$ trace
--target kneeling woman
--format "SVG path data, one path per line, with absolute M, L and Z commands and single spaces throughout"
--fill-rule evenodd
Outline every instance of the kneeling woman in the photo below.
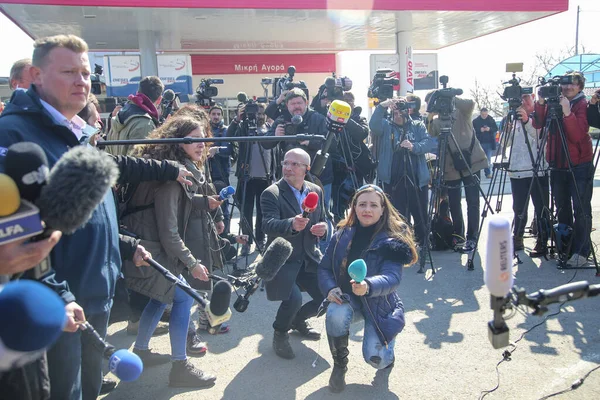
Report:
M 136 149 L 136 155 L 161 160 L 172 160 L 181 163 L 193 174 L 191 187 L 177 182 L 144 182 L 137 187 L 128 204 L 123 223 L 141 238 L 141 244 L 153 254 L 155 260 L 181 279 L 183 270 L 187 270 L 193 278 L 205 281 L 209 280 L 207 270 L 185 245 L 185 237 L 192 208 L 193 200 L 199 184 L 194 178 L 198 175 L 206 153 L 204 142 L 190 144 L 151 144 Z M 135 268 L 131 263 L 125 263 L 125 273 L 127 287 L 151 298 L 141 316 L 138 332 L 133 351 L 140 356 L 146 368 L 169 361 L 169 357 L 149 351 L 149 341 L 167 305 L 173 303 L 169 323 L 172 367 L 169 378 L 169 386 L 182 387 L 204 387 L 213 385 L 216 377 L 198 370 L 187 360 L 186 343 L 191 307 L 194 300 L 152 268 Z M 149 139 L 174 138 L 205 138 L 204 128 L 195 120 L 185 117 L 175 117 L 170 119 L 150 134 Z
M 318 269 L 319 286 L 323 294 L 327 297 L 326 328 L 334 365 L 329 384 L 330 391 L 341 392 L 345 387 L 345 374 L 347 370 L 349 329 L 355 313 L 359 313 L 365 321 L 363 345 L 363 357 L 367 363 L 378 369 L 392 367 L 394 362 L 394 344 L 396 335 L 401 332 L 405 325 L 403 304 L 396 292 L 401 280 L 403 267 L 417 262 L 417 251 L 412 232 L 407 224 L 393 207 L 381 188 L 374 185 L 367 185 L 360 188 L 353 197 L 348 217 L 338 224 L 338 229 L 331 241 Z M 348 266 L 356 259 L 363 259 L 367 267 L 366 279 L 359 283 L 352 280 L 348 273 Z

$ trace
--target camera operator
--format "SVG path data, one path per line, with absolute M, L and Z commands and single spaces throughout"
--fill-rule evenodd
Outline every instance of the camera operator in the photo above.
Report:
M 140 81 L 138 91 L 135 95 L 130 95 L 128 101 L 111 121 L 111 128 L 108 134 L 108 140 L 122 140 L 145 139 L 155 128 L 159 126 L 159 117 L 158 107 L 162 100 L 162 94 L 164 90 L 164 85 L 157 76 L 147 76 Z M 130 155 L 133 151 L 133 146 L 129 145 L 121 146 L 107 146 L 106 151 L 114 155 Z
M 266 108 L 265 113 L 268 118 L 275 120 L 279 117 L 282 116 L 291 118 L 289 112 L 285 106 L 286 97 L 290 90 L 283 90 L 279 96 L 275 99 L 270 102 Z
M 453 246 L 460 247 L 465 251 L 472 251 L 475 247 L 479 226 L 480 209 L 479 186 L 480 171 L 488 165 L 487 157 L 475 135 L 471 118 L 475 105 L 473 100 L 454 97 L 455 109 L 452 114 L 453 123 L 451 132 L 466 159 L 461 162 L 469 164 L 473 175 L 469 175 L 469 171 L 460 161 L 460 154 L 453 140 L 449 137 L 447 148 L 440 151 L 446 151 L 445 164 L 442 168 L 445 184 L 448 189 L 448 198 L 454 229 Z M 428 118 L 428 131 L 432 137 L 437 137 L 441 132 L 441 120 L 436 117 L 438 113 L 429 113 Z M 464 222 L 461 204 L 461 188 L 464 184 L 467 207 L 467 232 L 466 243 L 464 243 Z M 426 95 L 425 101 L 430 102 L 433 91 Z M 456 167 L 457 163 L 460 168 Z
M 230 173 L 232 158 L 236 158 L 236 149 L 233 143 L 229 142 L 221 143 L 210 146 L 209 153 L 209 164 L 212 181 L 218 191 L 230 185 L 230 181 L 229 177 Z M 223 115 L 223 109 L 220 105 L 215 105 L 210 108 L 209 114 L 211 131 L 213 137 L 225 137 L 228 127 L 224 124 Z M 230 221 L 230 211 L 226 202 L 221 205 L 225 226 L 224 234 L 229 233 Z
M 393 205 L 408 222 L 412 215 L 417 242 L 422 243 L 426 233 L 426 215 L 428 208 L 428 186 L 430 175 L 425 157 L 425 153 L 434 151 L 435 141 L 429 135 L 423 122 L 410 119 L 409 114 L 410 109 L 405 104 L 405 99 L 388 99 L 382 102 L 376 107 L 369 124 L 373 136 L 377 138 L 379 163 L 378 168 L 378 177 L 384 184 L 384 190 L 391 199 Z M 387 118 L 388 108 L 392 114 L 392 120 Z
M 410 108 L 410 110 L 409 115 L 412 120 L 417 120 L 422 121 L 423 119 L 420 113 L 422 102 L 420 97 L 413 94 L 408 94 L 406 97 L 407 102 L 410 102 L 415 104 L 415 106 Z
M 260 202 L 260 197 L 263 191 L 273 182 L 275 174 L 275 162 L 274 151 L 265 149 L 256 142 L 249 143 L 243 142 L 239 144 L 239 161 L 236 168 L 236 175 L 238 179 L 238 187 L 235 194 L 242 199 L 243 214 L 248 224 L 240 222 L 244 234 L 248 235 L 253 225 L 253 214 L 254 204 L 256 204 L 256 212 L 255 237 L 262 249 L 265 243 L 265 236 L 262 226 L 263 217 Z M 232 124 L 238 126 L 233 136 L 265 136 L 270 128 L 266 122 L 265 110 L 267 105 L 259 102 L 256 117 L 256 132 L 251 132 L 244 115 L 246 106 L 242 105 L 238 110 L 238 114 Z M 242 246 L 242 255 L 249 255 L 251 241 Z M 242 186 L 245 178 L 246 185 Z
M 585 77 L 579 72 L 573 72 L 565 75 L 571 79 L 573 83 L 561 83 L 562 94 L 559 98 L 559 103 L 554 106 L 560 106 L 562 117 L 559 121 L 566 138 L 561 138 L 561 133 L 556 126 L 551 125 L 546 147 L 546 157 L 551 168 L 551 182 L 553 195 L 558 214 L 558 222 L 573 226 L 574 216 L 574 236 L 571 249 L 572 255 L 568 263 L 574 266 L 586 265 L 590 250 L 592 181 L 593 177 L 593 153 L 592 144 L 587 117 L 587 104 L 583 89 L 585 85 Z M 549 105 L 543 97 L 539 96 L 535 108 L 533 124 L 537 128 L 544 128 Z M 563 142 L 567 145 L 568 149 L 564 149 Z
M 485 153 L 488 160 L 488 166 L 484 170 L 487 179 L 492 179 L 491 167 L 490 169 L 492 155 L 496 148 L 496 134 L 498 130 L 496 122 L 488 113 L 488 109 L 484 107 L 480 111 L 480 115 L 473 120 L 473 126 L 475 130 L 477 138 L 479 141 Z
M 587 116 L 589 125 L 596 128 L 600 129 L 600 90 L 597 90 L 591 98 L 588 105 L 587 112 Z
M 540 144 L 537 131 L 533 125 L 532 120 L 529 116 L 534 110 L 534 100 L 531 94 L 522 94 L 522 105 L 516 109 L 517 116 L 516 127 L 508 127 L 508 135 L 504 135 L 502 139 L 502 149 L 512 145 L 512 149 L 506 151 L 510 156 L 510 164 L 508 170 L 510 178 L 513 203 L 514 218 L 513 231 L 513 247 L 515 251 L 524 250 L 523 238 L 527 222 L 527 196 L 530 187 L 532 188 L 530 196 L 535 210 L 535 216 L 538 227 L 536 245 L 530 253 L 531 258 L 545 256 L 547 252 L 547 248 L 549 217 L 548 213 L 549 201 L 549 180 L 546 174 L 547 164 L 542 158 L 538 172 L 538 176 L 532 184 L 533 176 L 533 164 L 536 160 Z M 513 131 L 515 136 L 511 138 Z
M 293 88 L 286 94 L 285 101 L 287 112 L 281 115 L 277 118 L 269 129 L 268 136 L 282 136 L 300 134 L 311 134 L 327 136 L 327 132 L 326 121 L 324 116 L 308 108 L 308 103 L 305 92 L 299 88 Z M 317 140 L 307 141 L 309 140 L 298 143 L 292 142 L 260 142 L 265 149 L 271 149 L 279 144 L 280 153 L 284 153 L 293 148 L 300 148 L 306 151 L 310 155 L 312 160 L 317 151 L 321 148 L 322 142 Z M 324 188 L 333 182 L 333 174 L 330 168 L 326 167 L 320 178 L 322 184 Z M 292 125 L 292 117 L 297 115 L 302 117 L 302 122 L 297 125 Z M 330 190 L 331 186 L 329 186 L 329 195 L 331 194 Z

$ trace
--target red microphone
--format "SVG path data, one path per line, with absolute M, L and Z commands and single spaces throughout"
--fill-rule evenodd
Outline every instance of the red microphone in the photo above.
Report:
M 319 198 L 318 194 L 315 192 L 309 192 L 304 200 L 302 204 L 302 209 L 304 210 L 302 216 L 304 218 L 308 218 L 309 214 L 313 212 L 316 208 L 318 204 Z

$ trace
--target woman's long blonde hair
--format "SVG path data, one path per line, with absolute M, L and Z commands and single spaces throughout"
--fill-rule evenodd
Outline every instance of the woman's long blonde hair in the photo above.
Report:
M 150 133 L 147 139 L 178 138 L 184 138 L 197 129 L 202 129 L 206 135 L 206 131 L 200 122 L 193 118 L 184 116 L 170 118 L 162 125 Z M 181 146 L 174 144 L 146 144 L 148 145 L 136 146 L 134 153 L 135 156 L 144 157 L 160 160 L 171 160 L 183 163 L 189 158 Z M 196 164 L 199 169 L 204 162 L 204 158 Z
M 399 214 L 381 188 L 375 185 L 366 185 L 358 189 L 352 199 L 347 217 L 342 220 L 338 223 L 337 227 L 343 229 L 353 227 L 359 223 L 356 213 L 356 205 L 359 197 L 363 194 L 372 192 L 377 194 L 380 198 L 383 211 L 382 215 L 376 225 L 373 237 L 382 231 L 386 232 L 390 237 L 395 238 L 407 244 L 411 251 L 412 257 L 412 261 L 405 265 L 412 265 L 418 261 L 418 254 L 413 232 L 402 216 Z

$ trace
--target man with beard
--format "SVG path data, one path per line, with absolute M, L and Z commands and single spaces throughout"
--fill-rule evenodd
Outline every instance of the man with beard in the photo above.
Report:
M 234 145 L 232 143 L 223 142 L 214 144 L 209 150 L 209 164 L 212 181 L 215 185 L 218 191 L 222 188 L 230 185 L 229 177 L 232 158 L 235 158 L 236 154 Z M 216 105 L 211 107 L 209 113 L 211 129 L 213 137 L 225 137 L 228 127 L 224 125 L 223 116 L 223 107 Z M 229 233 L 230 219 L 228 204 L 225 202 L 221 205 L 223 213 L 225 228 L 223 234 Z

